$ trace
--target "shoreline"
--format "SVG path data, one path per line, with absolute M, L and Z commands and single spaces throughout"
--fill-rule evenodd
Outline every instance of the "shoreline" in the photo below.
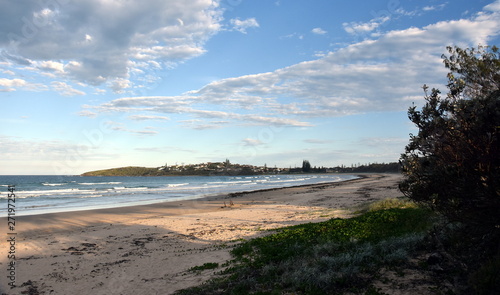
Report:
M 94 224 L 96 220 L 101 220 L 97 224 L 105 221 L 112 223 L 114 220 L 108 216 L 119 215 L 126 215 L 130 218 L 149 218 L 149 214 L 166 214 L 170 216 L 210 212 L 229 207 L 229 200 L 244 197 L 248 197 L 254 194 L 266 193 L 291 189 L 316 187 L 317 186 L 329 186 L 333 187 L 351 182 L 359 181 L 370 176 L 370 174 L 365 175 L 355 174 L 358 178 L 334 182 L 330 182 L 311 184 L 306 184 L 286 187 L 270 188 L 224 194 L 220 194 L 185 200 L 162 201 L 149 204 L 130 205 L 107 208 L 99 208 L 57 212 L 17 216 L 16 220 L 18 220 L 23 232 L 38 228 L 41 222 L 43 226 L 52 225 L 56 227 L 60 227 L 60 222 L 69 219 L 73 220 L 72 225 L 86 226 Z M 7 217 L 0 217 L 0 224 L 7 224 Z M 227 202 L 226 207 L 224 207 L 224 202 Z
M 174 203 L 179 204 L 186 204 L 202 202 L 211 202 L 240 196 L 248 194 L 269 192 L 283 189 L 305 187 L 341 183 L 358 180 L 366 177 L 370 174 L 344 174 L 345 175 L 351 175 L 357 178 L 338 181 L 318 182 L 320 183 L 296 185 L 281 187 L 268 188 L 245 191 L 240 191 L 229 193 L 220 193 L 191 198 L 193 197 L 166 200 L 156 201 L 152 201 L 151 203 L 143 204 L 127 204 L 119 206 L 96 208 L 89 207 L 87 210 L 86 208 L 63 211 L 50 212 L 16 215 L 20 218 L 26 218 L 35 216 L 39 216 L 42 218 L 47 215 L 58 214 L 78 214 L 89 211 L 113 210 L 115 209 L 120 211 L 124 210 L 128 212 L 134 211 L 134 208 L 141 210 L 141 207 L 155 207 L 162 204 Z M 0 217 L 0 224 L 5 223 L 6 217 Z
M 239 195 L 240 194 L 279 189 L 312 185 L 318 184 L 320 183 L 305 184 L 291 185 L 279 187 L 275 187 L 236 191 L 234 192 L 216 192 L 201 194 L 197 196 L 187 196 L 163 199 L 141 200 L 140 199 L 121 203 L 113 205 L 107 203 L 99 205 L 94 205 L 90 204 L 79 207 L 61 207 L 39 206 L 37 207 L 46 207 L 45 209 L 37 210 L 30 212 L 29 207 L 27 211 L 16 212 L 19 217 L 24 216 L 28 216 L 52 214 L 98 210 L 119 208 L 128 207 L 135 207 L 153 205 L 168 202 L 184 202 L 201 200 L 214 197 L 215 198 L 219 198 L 233 194 Z M 352 176 L 357 178 L 361 178 L 363 173 L 337 173 L 338 176 Z M 332 181 L 329 180 L 321 183 L 340 182 L 351 180 L 350 178 L 346 180 Z M 26 192 L 16 190 L 16 194 L 21 194 Z M 147 177 L 164 177 L 162 176 L 144 176 Z M 305 175 L 319 175 L 317 174 L 302 174 Z M 199 177 L 194 175 L 191 177 Z M 134 194 L 131 190 L 130 194 Z M 198 188 L 192 190 L 199 190 Z M 0 217 L 1 221 L 3 217 Z
M 109 290 L 118 290 L 116 294 L 170 294 L 176 290 L 196 285 L 210 278 L 216 270 L 205 270 L 199 274 L 186 271 L 192 267 L 215 262 L 221 265 L 230 258 L 229 249 L 241 239 L 249 239 L 267 234 L 268 230 L 301 223 L 322 221 L 335 217 L 352 217 L 351 208 L 380 199 L 402 195 L 397 189 L 397 183 L 402 176 L 398 174 L 365 174 L 360 178 L 343 181 L 269 189 L 205 197 L 200 199 L 168 202 L 135 206 L 23 216 L 16 217 L 17 261 L 15 294 L 30 288 L 49 294 L 109 294 Z M 0 291 L 6 292 L 6 273 L 8 242 L 0 242 Z M 1 232 L 6 233 L 6 218 L 0 218 Z M 33 285 L 18 287 L 29 281 Z

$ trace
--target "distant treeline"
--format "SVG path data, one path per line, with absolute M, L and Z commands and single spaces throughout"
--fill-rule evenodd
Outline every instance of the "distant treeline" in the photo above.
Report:
M 392 162 L 390 163 L 375 163 L 351 167 L 347 167 L 343 166 L 334 168 L 337 172 L 341 173 L 354 172 L 361 173 L 365 172 L 384 173 L 396 173 L 401 172 L 401 168 L 399 163 L 397 162 Z
M 331 168 L 321 167 L 311 167 L 308 161 L 304 161 L 302 168 L 290 168 L 288 173 L 397 173 L 401 172 L 400 164 L 396 162 L 386 163 L 374 163 L 361 165 L 357 165 L 345 166 L 343 165 Z

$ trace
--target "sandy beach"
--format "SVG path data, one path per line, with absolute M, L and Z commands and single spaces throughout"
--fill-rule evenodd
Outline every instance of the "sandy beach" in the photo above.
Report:
M 226 195 L 188 201 L 168 202 L 150 205 L 16 217 L 15 232 L 15 277 L 9 278 L 8 252 L 12 249 L 8 239 L 6 218 L 0 218 L 0 231 L 3 237 L 0 243 L 0 294 L 93 294 L 170 294 L 177 290 L 197 285 L 210 278 L 214 271 L 206 270 L 199 272 L 187 271 L 192 267 L 215 262 L 221 264 L 230 259 L 229 250 L 242 239 L 250 239 L 270 232 L 262 230 L 303 223 L 323 221 L 335 217 L 348 217 L 352 215 L 352 209 L 364 203 L 402 195 L 396 187 L 401 176 L 396 174 L 371 174 L 359 179 L 336 183 L 320 184 Z M 13 278 L 17 287 L 10 289 L 8 284 Z

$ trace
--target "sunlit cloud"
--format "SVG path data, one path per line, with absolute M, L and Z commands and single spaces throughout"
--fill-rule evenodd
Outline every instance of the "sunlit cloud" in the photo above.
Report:
M 159 114 L 185 114 L 200 120 L 219 120 L 235 122 L 241 124 L 274 125 L 298 127 L 307 127 L 314 126 L 310 119 L 322 117 L 336 117 L 370 112 L 393 111 L 405 111 L 412 102 L 422 100 L 421 85 L 433 83 L 438 87 L 445 84 L 446 70 L 442 65 L 441 55 L 449 44 L 473 45 L 483 43 L 500 32 L 500 13 L 492 5 L 489 12 L 483 12 L 469 19 L 439 22 L 424 27 L 390 31 L 374 40 L 365 40 L 326 54 L 321 58 L 296 64 L 270 72 L 229 78 L 215 81 L 197 90 L 193 90 L 179 96 L 122 98 L 92 107 L 91 111 L 102 112 L 129 112 L 146 111 Z M 224 127 L 207 122 L 199 122 L 195 124 L 183 124 L 199 129 Z M 216 109 L 223 103 L 225 110 Z M 287 97 L 286 103 L 280 98 Z M 380 18 L 378 24 L 385 20 Z
M 322 35 L 327 34 L 327 31 L 323 30 L 323 29 L 318 27 L 318 28 L 311 29 L 313 30 L 311 32 L 318 35 Z
M 233 27 L 233 29 L 242 33 L 245 34 L 247 33 L 247 29 L 251 28 L 255 28 L 259 27 L 259 24 L 255 18 L 250 18 L 243 20 L 237 18 L 235 19 L 231 19 L 230 22 Z
M 180 62 L 200 55 L 205 52 L 204 43 L 221 29 L 222 12 L 213 1 L 197 0 L 187 2 L 177 1 L 175 5 L 171 5 L 171 1 L 155 0 L 148 0 L 140 2 L 130 2 L 124 5 L 116 1 L 92 1 L 65 3 L 57 2 L 46 7 L 35 2 L 22 2 L 16 1 L 9 3 L 9 9 L 1 9 L 0 16 L 2 26 L 0 26 L 0 48 L 2 48 L 2 58 L 13 63 L 13 68 L 17 65 L 27 65 L 39 71 L 49 73 L 66 82 L 73 80 L 96 86 L 107 83 L 114 92 L 121 93 L 122 89 L 130 88 L 133 82 L 127 81 L 130 71 L 134 71 L 133 60 L 140 60 L 149 63 L 155 62 L 159 67 L 174 66 Z M 240 30 L 257 25 L 249 20 L 238 22 Z
M 51 87 L 56 91 L 60 93 L 61 95 L 66 96 L 85 95 L 86 93 L 82 91 L 75 89 L 71 86 L 63 82 L 62 82 L 55 81 L 51 83 Z

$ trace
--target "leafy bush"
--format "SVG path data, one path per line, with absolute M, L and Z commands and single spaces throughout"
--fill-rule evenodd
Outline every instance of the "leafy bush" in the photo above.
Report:
M 500 289 L 500 253 L 485 262 L 478 270 L 473 273 L 470 279 L 470 283 L 473 289 L 476 294 L 486 295 L 490 295 L 499 294 L 497 293 Z
M 498 48 L 480 47 L 476 50 L 472 49 L 465 50 L 449 47 L 450 57 L 443 56 L 446 67 L 450 69 L 448 87 L 449 91 L 446 97 L 442 98 L 438 89 L 432 89 L 431 95 L 427 94 L 428 87 L 424 85 L 426 103 L 420 111 L 414 106 L 409 109 L 409 118 L 419 129 L 418 135 L 410 135 L 410 142 L 401 158 L 405 180 L 401 183 L 400 188 L 404 194 L 414 201 L 427 205 L 445 215 L 452 221 L 459 221 L 476 227 L 482 231 L 492 231 L 500 224 L 500 58 Z
M 447 250 L 462 264 L 467 265 L 471 286 L 470 292 L 478 294 L 497 294 L 499 287 L 497 283 L 500 279 L 498 258 L 500 251 L 498 246 L 500 242 L 500 50 L 496 47 L 478 47 L 478 49 L 464 49 L 448 47 L 449 57 L 443 55 L 444 64 L 451 71 L 448 75 L 448 92 L 446 97 L 441 97 L 439 90 L 434 89 L 428 94 L 428 87 L 424 85 L 426 103 L 420 111 L 414 106 L 410 108 L 408 114 L 411 121 L 419 128 L 418 135 L 410 135 L 410 142 L 401 158 L 401 162 L 405 176 L 400 188 L 405 195 L 416 202 L 427 206 L 441 213 L 450 221 L 459 224 L 458 231 L 448 231 L 444 240 L 454 239 L 455 243 L 449 244 Z

